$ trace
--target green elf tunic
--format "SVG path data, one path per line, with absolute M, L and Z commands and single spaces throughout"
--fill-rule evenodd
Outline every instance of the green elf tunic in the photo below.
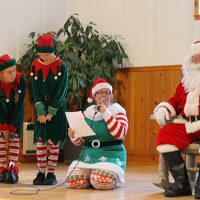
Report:
M 15 81 L 11 83 L 2 83 L 0 80 L 0 132 L 5 132 L 16 133 L 20 138 L 22 131 L 23 122 L 24 114 L 24 103 L 26 88 L 26 80 L 24 76 L 18 72 L 17 71 Z
M 101 143 L 106 142 L 114 142 L 118 140 L 123 141 L 127 132 L 128 125 L 128 121 L 126 117 L 126 112 L 119 104 L 115 103 L 110 106 L 105 113 L 95 112 L 95 105 L 88 107 L 84 113 L 87 124 L 92 128 L 96 135 L 94 136 L 85 137 L 84 140 L 85 144 L 90 143 L 97 140 Z M 126 151 L 124 146 L 121 142 L 121 144 L 115 145 L 103 146 L 98 148 L 94 148 L 90 146 L 85 145 L 79 157 L 79 161 L 73 161 L 69 167 L 68 174 L 72 171 L 75 166 L 80 168 L 99 169 L 103 169 L 110 170 L 114 172 L 118 175 L 118 182 L 124 182 L 124 173 L 126 166 Z M 118 132 L 113 130 L 118 127 L 113 128 L 112 121 L 117 121 L 113 118 L 118 115 L 119 113 L 121 119 L 124 123 L 124 127 L 122 129 L 118 129 Z M 121 133 L 125 130 L 125 131 L 122 135 Z M 121 124 L 116 125 L 120 126 Z M 76 142 L 71 141 L 74 143 Z
M 66 103 L 65 101 L 67 92 L 68 84 L 68 72 L 65 64 L 61 59 L 57 58 L 55 61 L 47 65 L 42 62 L 42 60 L 38 59 L 33 62 L 31 67 L 31 71 L 32 81 L 31 79 L 32 87 L 33 97 L 35 105 L 35 110 L 34 133 L 34 142 L 37 142 L 40 136 L 44 144 L 49 138 L 56 145 L 59 143 L 61 146 L 66 140 L 66 118 L 65 113 L 66 107 Z M 53 115 L 53 116 L 50 122 L 48 121 L 44 124 L 42 124 L 37 121 L 37 117 L 41 115 L 45 115 L 49 113 Z

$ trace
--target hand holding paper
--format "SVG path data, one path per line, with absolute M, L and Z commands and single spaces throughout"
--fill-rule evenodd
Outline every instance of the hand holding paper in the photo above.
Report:
M 66 112 L 66 116 L 69 124 L 69 127 L 73 129 L 75 132 L 75 136 L 76 138 L 90 136 L 95 135 L 95 134 L 91 128 L 89 127 L 84 118 L 84 116 L 82 112 L 80 111 L 76 111 L 78 112 Z

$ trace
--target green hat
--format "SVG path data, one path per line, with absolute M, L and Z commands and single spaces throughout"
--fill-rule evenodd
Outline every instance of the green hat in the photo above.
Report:
M 16 65 L 16 63 L 15 59 L 9 58 L 11 57 L 7 54 L 3 55 L 0 57 L 0 71 L 2 71 L 12 66 Z

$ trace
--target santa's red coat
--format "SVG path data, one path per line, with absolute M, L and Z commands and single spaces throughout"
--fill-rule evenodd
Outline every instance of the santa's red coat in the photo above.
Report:
M 161 128 L 157 136 L 157 145 L 161 145 L 166 144 L 174 145 L 180 150 L 184 149 L 187 146 L 194 141 L 199 140 L 200 140 L 200 131 L 193 133 L 188 134 L 186 131 L 185 126 L 185 124 L 174 123 L 170 123 Z M 188 94 L 185 90 L 181 82 L 177 87 L 176 90 L 175 94 L 170 98 L 168 102 L 174 109 L 176 113 L 176 115 L 185 115 L 184 111 L 184 107 L 186 102 L 186 99 Z M 199 115 L 200 113 L 200 105 L 199 107 Z

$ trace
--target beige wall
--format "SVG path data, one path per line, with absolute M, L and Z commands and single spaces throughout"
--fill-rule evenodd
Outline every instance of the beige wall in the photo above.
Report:
M 181 64 L 187 52 L 189 44 L 195 40 L 200 39 L 200 21 L 194 21 L 193 16 L 193 6 L 194 0 L 100 0 L 13 0 L 0 0 L 0 21 L 1 25 L 0 50 L 0 54 L 8 53 L 17 58 L 21 56 L 25 50 L 25 46 L 28 42 L 27 36 L 31 31 L 44 32 L 53 30 L 56 31 L 64 24 L 68 16 L 74 13 L 79 13 L 80 21 L 86 24 L 90 21 L 96 22 L 98 31 L 103 33 L 121 35 L 124 39 L 122 42 L 130 58 L 131 66 L 152 66 L 177 64 Z
M 63 25 L 66 19 L 66 0 L 6 0 L 0 0 L 0 22 L 1 26 L 0 37 L 0 55 L 5 54 L 3 53 L 8 53 L 18 59 L 24 52 L 27 44 L 31 42 L 28 39 L 29 33 L 34 31 L 39 32 L 44 32 L 54 30 L 56 30 Z
M 194 0 L 100 0 L 68 0 L 67 13 L 70 14 L 76 12 L 80 14 L 81 20 L 87 23 L 89 21 L 93 21 L 97 23 L 100 30 L 105 33 L 119 34 L 124 37 L 124 45 L 128 52 L 131 62 L 135 66 L 166 65 L 177 64 L 181 64 L 187 52 L 190 43 L 195 40 L 200 39 L 200 22 L 194 21 L 193 16 L 193 8 Z

